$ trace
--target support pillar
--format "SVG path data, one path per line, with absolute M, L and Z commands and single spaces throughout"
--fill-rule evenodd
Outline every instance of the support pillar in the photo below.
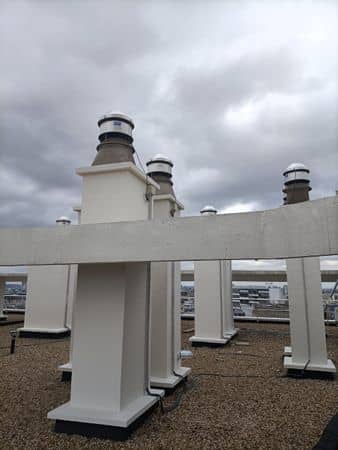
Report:
M 174 262 L 151 263 L 151 360 L 150 381 L 152 386 L 167 389 L 172 389 L 191 372 L 190 368 L 181 366 L 181 324 L 180 313 L 181 294 L 180 263 Z M 178 216 L 184 205 L 177 201 L 173 189 L 173 184 L 171 180 L 173 163 L 166 157 L 162 155 L 157 155 L 147 163 L 147 174 L 159 184 L 160 189 L 153 197 L 154 204 L 153 213 L 155 219 Z
M 320 266 L 319 258 L 306 258 L 302 259 L 297 259 L 287 260 L 287 271 L 290 317 L 290 329 L 291 341 L 292 347 L 285 347 L 284 367 L 289 370 L 302 370 L 335 373 L 336 369 L 332 361 L 328 359 L 327 353 L 321 283 Z
M 223 337 L 230 339 L 237 334 L 238 330 L 234 324 L 234 319 L 232 297 L 232 263 L 229 259 L 221 262 L 221 276 L 222 274 L 221 283 L 221 292 L 223 303 Z
M 130 431 L 130 425 L 147 410 L 158 401 L 158 397 L 147 394 L 147 351 L 145 344 L 148 325 L 146 321 L 147 301 L 147 263 L 128 263 L 126 264 L 88 264 L 79 266 L 77 299 L 74 313 L 76 320 L 73 343 L 73 367 L 70 402 L 63 405 L 48 414 L 49 419 L 56 419 L 56 431 L 90 433 L 101 435 L 107 433 L 112 437 L 127 437 Z
M 1 277 L 0 278 L 0 321 L 5 321 L 7 320 L 7 316 L 5 315 L 3 311 L 4 311 L 5 291 L 5 278 Z
M 51 411 L 47 417 L 56 420 L 55 431 L 60 432 L 80 434 L 88 436 L 109 437 L 120 440 L 127 438 L 139 421 L 158 402 L 164 391 L 150 390 L 149 323 L 150 276 L 150 263 L 92 264 L 79 265 L 77 291 L 72 323 L 71 378 L 71 397 L 69 402 Z M 101 118 L 98 123 L 100 129 L 98 151 L 92 166 L 78 169 L 77 173 L 83 178 L 81 214 L 81 224 L 130 221 L 152 219 L 153 195 L 160 187 L 135 166 L 132 132 L 134 126 L 132 120 L 124 114 L 109 113 Z
M 20 337 L 63 337 L 69 335 L 70 331 L 66 324 L 66 316 L 68 296 L 69 280 L 69 266 L 62 265 L 58 266 L 33 266 L 28 268 L 27 283 L 26 307 L 24 327 L 18 329 Z
M 284 368 L 288 370 L 288 373 L 306 376 L 318 373 L 335 374 L 336 368 L 332 361 L 328 359 L 327 353 L 322 295 L 320 265 L 319 258 L 299 258 L 297 259 L 287 260 L 287 273 L 289 304 L 291 346 L 284 349 Z M 301 163 L 293 163 L 284 171 L 284 204 L 293 204 L 308 201 L 311 188 L 310 184 L 309 169 Z
M 195 334 L 189 339 L 193 346 L 199 346 L 203 345 L 214 346 L 218 346 L 225 345 L 237 332 L 234 326 L 232 304 L 232 280 L 231 261 L 197 261 L 194 263 L 195 297 Z M 217 215 L 217 210 L 211 206 L 206 206 L 201 211 L 201 215 Z

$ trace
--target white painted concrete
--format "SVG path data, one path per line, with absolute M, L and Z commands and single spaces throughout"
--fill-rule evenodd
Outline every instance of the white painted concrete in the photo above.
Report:
M 70 265 L 69 268 L 68 291 L 67 295 L 66 314 L 66 321 L 65 321 L 67 328 L 71 329 L 72 327 L 72 317 L 74 302 L 76 297 L 77 283 L 77 276 L 78 266 L 76 265 Z
M 230 339 L 237 334 L 238 330 L 234 324 L 234 319 L 232 297 L 232 265 L 231 261 L 221 261 L 221 277 L 220 281 L 221 297 L 223 303 L 222 310 L 223 314 L 222 317 L 223 335 L 225 338 Z
M 142 261 L 228 260 L 243 259 L 283 259 L 315 256 L 338 255 L 338 196 L 290 205 L 286 205 L 276 209 L 259 212 L 219 215 L 215 217 L 193 217 L 162 220 L 94 224 L 60 227 L 13 229 L 0 229 L 0 265 L 30 265 Z
M 302 369 L 335 372 L 334 364 L 328 359 L 327 354 L 324 319 L 319 258 L 309 258 L 303 259 L 299 259 L 287 260 L 287 269 L 290 318 L 290 327 L 291 347 L 285 348 L 285 353 L 290 355 L 284 357 L 284 367 L 287 369 Z
M 180 303 L 181 299 L 180 286 L 181 282 L 180 277 L 180 263 L 163 262 L 151 263 L 151 372 L 151 385 L 155 387 L 168 388 L 173 388 L 180 381 L 182 376 L 187 376 L 191 369 L 187 368 L 181 367 L 181 362 L 178 356 L 181 346 Z M 174 210 L 176 216 L 179 212 L 182 207 L 172 195 L 154 195 L 154 218 L 165 218 L 169 217 Z
M 148 177 L 148 178 L 131 162 L 100 165 L 78 169 L 76 173 L 83 177 L 81 223 L 85 224 L 92 223 L 119 222 L 127 220 L 131 221 L 147 219 L 148 215 L 149 204 L 145 197 L 146 189 L 146 183 L 149 183 L 151 188 L 155 188 L 159 186 Z
M 196 342 L 225 345 L 231 337 L 235 335 L 237 331 L 234 326 L 232 309 L 231 278 L 231 262 L 215 261 L 197 261 L 194 263 L 195 277 L 195 334 L 189 339 L 192 343 Z
M 68 331 L 67 322 L 67 311 L 69 304 L 74 295 L 73 288 L 73 274 L 71 271 L 71 266 L 64 265 L 58 266 L 50 266 L 28 267 L 28 275 L 24 327 L 19 329 L 19 331 L 28 331 L 34 333 L 47 333 L 56 334 L 63 333 Z
M 71 398 L 69 402 L 50 412 L 47 416 L 52 419 L 69 420 L 87 423 L 105 424 L 126 427 L 155 403 L 159 398 L 148 394 L 149 380 L 148 330 L 149 286 L 147 262 L 134 263 L 78 265 L 78 282 L 73 321 Z M 81 214 L 81 223 L 129 220 L 147 220 L 152 214 L 152 196 L 148 203 L 145 197 L 146 191 L 150 189 L 154 192 L 158 185 L 148 180 L 131 162 L 86 168 L 78 171 L 83 178 L 83 192 Z M 110 236 L 105 245 L 110 245 Z
M 0 320 L 2 321 L 7 319 L 7 317 L 4 313 L 3 311 L 4 309 L 5 291 L 5 285 L 6 279 L 2 277 L 0 277 Z

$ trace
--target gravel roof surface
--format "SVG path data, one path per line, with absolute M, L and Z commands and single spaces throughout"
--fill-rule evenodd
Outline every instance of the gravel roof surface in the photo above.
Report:
M 252 450 L 257 449 L 310 449 L 315 445 L 329 419 L 337 412 L 338 396 L 338 382 L 325 380 L 293 379 L 283 377 L 281 357 L 283 346 L 289 343 L 288 324 L 239 323 L 240 331 L 230 344 L 222 348 L 193 348 L 194 357 L 186 362 L 193 370 L 192 386 L 182 397 L 180 405 L 174 411 L 162 414 L 159 408 L 136 430 L 128 441 L 121 443 L 104 440 L 53 433 L 53 422 L 46 419 L 48 411 L 69 400 L 70 382 L 62 383 L 56 366 L 68 361 L 69 339 L 56 341 L 32 339 L 18 339 L 15 355 L 9 355 L 9 330 L 16 327 L 12 325 L 0 328 L 0 400 L 0 448 L 7 449 L 208 449 Z M 327 327 L 329 356 L 338 362 L 338 327 Z M 183 332 L 193 327 L 193 321 L 182 321 L 182 347 L 190 348 L 188 339 L 192 332 Z M 163 400 L 166 406 L 172 404 L 177 395 L 177 391 Z M 207 373 L 222 374 L 230 377 L 203 375 Z M 237 345 L 246 341 L 250 345 Z

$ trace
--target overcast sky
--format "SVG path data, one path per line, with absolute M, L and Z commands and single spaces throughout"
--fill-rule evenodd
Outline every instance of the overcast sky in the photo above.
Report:
M 65 214 L 74 218 L 72 206 L 81 202 L 81 183 L 74 169 L 91 164 L 96 152 L 98 117 L 109 110 L 124 111 L 135 120 L 135 146 L 143 162 L 159 152 L 173 159 L 175 189 L 178 197 L 185 205 L 185 215 L 197 214 L 205 204 L 212 204 L 225 213 L 278 207 L 282 201 L 282 172 L 289 163 L 296 161 L 304 162 L 311 169 L 312 199 L 333 194 L 338 187 L 337 108 L 337 2 L 333 0 L 301 1 L 150 1 L 37 1 L 1 0 L 0 5 L 0 49 L 1 59 L 0 82 L 0 227 L 53 224 L 58 216 Z

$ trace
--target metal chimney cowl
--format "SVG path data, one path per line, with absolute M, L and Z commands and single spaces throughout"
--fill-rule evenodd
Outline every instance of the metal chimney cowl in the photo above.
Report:
M 147 169 L 147 174 L 155 181 L 160 185 L 160 190 L 157 194 L 170 194 L 175 197 L 173 188 L 172 175 L 173 162 L 165 156 L 161 154 L 157 154 L 150 160 L 146 163 Z
M 97 154 L 92 164 L 93 166 L 98 165 L 126 162 L 129 162 L 135 163 L 133 154 L 135 150 L 132 144 L 133 140 L 132 132 L 135 126 L 131 118 L 125 114 L 118 112 L 109 112 L 101 117 L 98 121 L 99 130 L 99 139 L 100 143 L 97 147 Z

